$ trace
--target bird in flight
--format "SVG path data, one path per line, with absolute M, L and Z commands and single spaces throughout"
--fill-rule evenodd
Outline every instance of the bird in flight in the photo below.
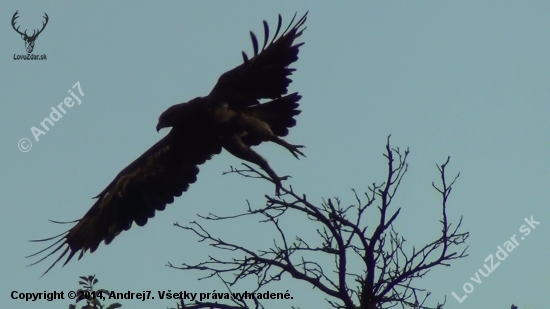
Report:
M 289 150 L 296 158 L 305 155 L 299 150 L 305 146 L 291 144 L 282 139 L 296 123 L 294 117 L 302 112 L 298 108 L 301 97 L 298 93 L 287 94 L 291 76 L 295 69 L 288 67 L 298 59 L 299 48 L 305 43 L 293 43 L 302 34 L 307 17 L 307 11 L 295 24 L 296 14 L 286 29 L 281 32 L 282 19 L 279 14 L 277 26 L 273 39 L 269 40 L 270 36 L 268 24 L 264 21 L 264 39 L 261 48 L 254 33 L 250 32 L 254 53 L 250 59 L 243 51 L 243 63 L 221 75 L 211 92 L 206 97 L 198 97 L 184 103 L 173 105 L 160 115 L 156 129 L 171 128 L 168 134 L 120 172 L 96 198 L 95 202 L 82 218 L 69 223 L 76 223 L 70 230 L 53 237 L 34 241 L 57 240 L 46 248 L 27 257 L 35 256 L 52 249 L 48 254 L 30 265 L 36 264 L 61 250 L 59 256 L 43 275 L 49 271 L 66 255 L 65 266 L 77 252 L 80 260 L 86 251 L 94 252 L 103 240 L 107 245 L 124 230 L 129 230 L 134 222 L 139 226 L 144 226 L 150 218 L 154 217 L 156 210 L 161 211 L 198 179 L 199 166 L 221 152 L 222 148 L 237 157 L 255 164 L 262 168 L 272 180 L 278 192 L 285 177 L 279 177 L 264 158 L 250 148 L 268 140 L 278 144 Z M 259 100 L 269 100 L 263 103 Z

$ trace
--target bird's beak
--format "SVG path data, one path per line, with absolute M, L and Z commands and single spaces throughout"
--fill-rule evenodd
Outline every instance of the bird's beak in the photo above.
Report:
M 164 126 L 160 123 L 158 123 L 156 127 L 157 132 L 159 132 L 162 128 L 166 127 Z

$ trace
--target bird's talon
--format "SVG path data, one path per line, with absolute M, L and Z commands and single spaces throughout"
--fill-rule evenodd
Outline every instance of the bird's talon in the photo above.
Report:
M 290 146 L 289 151 L 298 159 L 300 159 L 299 155 L 306 157 L 304 153 L 297 149 L 301 148 L 305 148 L 305 146 L 301 145 L 291 145 L 291 148 Z

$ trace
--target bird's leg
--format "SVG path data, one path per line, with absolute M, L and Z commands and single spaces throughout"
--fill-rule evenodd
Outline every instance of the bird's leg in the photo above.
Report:
M 233 155 L 241 159 L 255 164 L 261 167 L 270 177 L 276 185 L 276 194 L 279 195 L 279 192 L 282 185 L 280 181 L 285 180 L 290 176 L 279 177 L 271 168 L 266 160 L 248 146 L 244 144 L 238 135 L 232 135 L 223 139 L 223 147 L 229 152 Z
M 268 124 L 262 121 L 255 118 L 244 116 L 246 117 L 240 117 L 239 120 L 241 127 L 246 131 L 250 133 L 258 136 L 264 141 L 270 141 L 278 144 L 284 147 L 292 153 L 292 155 L 299 159 L 298 154 L 307 157 L 298 149 L 306 147 L 302 145 L 293 145 L 287 142 L 276 135 L 272 131 Z
M 299 155 L 298 154 L 304 157 L 307 157 L 298 149 L 301 148 L 305 148 L 305 146 L 301 145 L 294 145 L 289 143 L 284 140 L 273 134 L 274 135 L 269 136 L 269 140 L 280 145 L 284 147 L 288 150 L 298 159 L 300 159 Z

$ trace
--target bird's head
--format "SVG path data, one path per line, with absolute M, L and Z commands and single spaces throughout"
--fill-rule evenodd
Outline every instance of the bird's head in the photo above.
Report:
M 160 115 L 156 128 L 157 132 L 164 128 L 185 125 L 186 121 L 187 122 L 194 119 L 191 119 L 196 116 L 197 109 L 200 109 L 204 105 L 200 104 L 203 102 L 201 97 L 198 97 L 185 103 L 176 104 L 170 107 Z
M 179 111 L 181 108 L 181 104 L 177 104 L 170 107 L 159 116 L 158 124 L 157 124 L 156 128 L 157 132 L 164 128 L 173 127 L 178 121 L 178 119 L 180 115 Z

